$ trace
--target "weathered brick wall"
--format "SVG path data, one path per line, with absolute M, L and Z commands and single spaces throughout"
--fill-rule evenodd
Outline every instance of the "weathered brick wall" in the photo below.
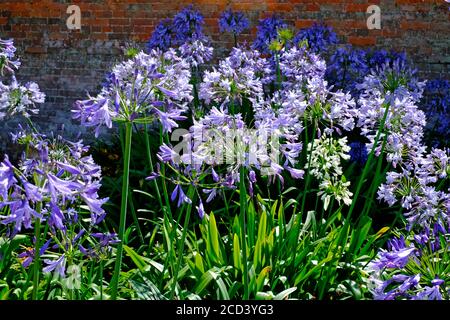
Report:
M 298 0 L 250 0 L 228 1 L 204 0 L 191 1 L 113 0 L 72 0 L 44 0 L 38 1 L 20 0 L 10 1 L 0 0 L 0 38 L 14 38 L 23 64 L 19 75 L 21 79 L 37 81 L 47 96 L 47 101 L 37 119 L 43 129 L 60 133 L 63 126 L 67 134 L 74 134 L 83 130 L 71 119 L 70 110 L 75 100 L 86 96 L 86 90 L 95 93 L 106 71 L 120 55 L 121 47 L 127 42 L 133 41 L 143 45 L 160 19 L 174 16 L 172 15 L 191 2 L 205 15 L 205 31 L 213 40 L 217 49 L 231 46 L 231 38 L 219 33 L 217 19 L 221 12 L 229 6 L 237 10 L 244 10 L 251 20 L 253 29 L 243 37 L 250 42 L 255 34 L 258 20 L 275 12 L 279 13 L 291 26 L 297 29 L 309 26 L 315 21 L 322 21 L 334 28 L 343 41 L 360 46 L 374 46 L 387 49 L 406 50 L 423 74 L 432 77 L 440 75 L 449 76 L 450 52 L 450 16 L 449 5 L 443 1 L 415 0 L 384 1 L 380 0 L 364 1 L 332 0 L 320 1 Z M 72 3 L 80 6 L 82 15 L 82 31 L 69 31 L 66 26 L 67 9 Z M 372 3 L 381 7 L 381 30 L 368 30 L 366 26 L 366 9 Z M 0 128 L 3 135 L 16 128 L 16 123 L 9 121 Z

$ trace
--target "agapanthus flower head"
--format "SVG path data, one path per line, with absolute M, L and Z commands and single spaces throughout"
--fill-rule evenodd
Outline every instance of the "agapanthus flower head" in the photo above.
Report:
M 33 82 L 29 82 L 24 85 L 20 85 L 17 81 L 14 75 L 9 84 L 0 83 L 0 121 L 7 116 L 12 116 L 18 114 L 22 115 L 25 117 L 29 117 L 33 114 L 37 114 L 39 111 L 37 105 L 45 102 L 45 94 L 41 92 L 38 85 Z
M 213 47 L 210 46 L 207 37 L 196 39 L 186 42 L 182 45 L 179 48 L 181 55 L 184 59 L 189 62 L 191 66 L 195 68 L 208 62 L 212 59 L 213 55 Z
M 259 22 L 257 29 L 257 33 L 256 38 L 252 46 L 253 48 L 258 50 L 262 53 L 269 53 L 269 46 L 272 41 L 277 39 L 278 35 L 278 29 L 282 29 L 287 27 L 287 24 L 280 18 L 275 15 L 264 19 Z
M 327 52 L 331 46 L 338 44 L 338 39 L 336 34 L 331 27 L 322 24 L 314 23 L 311 27 L 300 30 L 295 36 L 293 40 L 294 45 L 297 45 L 302 42 L 306 40 L 309 47 L 311 51 L 318 53 L 327 53 Z
M 165 52 L 154 50 L 149 54 L 141 52 L 133 58 L 119 64 L 114 67 L 105 86 L 97 96 L 90 97 L 86 100 L 76 102 L 76 108 L 73 112 L 76 119 L 80 119 L 82 124 L 89 127 L 96 127 L 96 136 L 98 136 L 100 127 L 104 125 L 111 129 L 113 121 L 125 121 L 147 123 L 156 120 L 160 121 L 165 132 L 169 131 L 178 126 L 177 122 L 186 118 L 181 114 L 187 110 L 187 105 L 192 99 L 192 87 L 190 83 L 190 65 L 186 60 L 178 56 L 174 50 L 172 49 Z
M 422 153 L 408 160 L 403 163 L 400 172 L 388 172 L 386 178 L 386 183 L 381 185 L 378 192 L 379 199 L 385 201 L 391 206 L 399 202 L 404 209 L 404 213 L 407 223 L 407 230 L 424 229 L 429 229 L 436 225 L 445 225 L 449 222 L 450 197 L 449 193 L 439 189 L 438 185 L 446 180 L 450 172 L 449 167 L 450 161 L 448 152 L 434 148 L 431 153 L 427 154 Z
M 425 112 L 427 119 L 427 140 L 431 142 L 435 146 L 440 146 L 445 147 L 450 138 L 450 81 L 443 79 L 435 79 L 427 82 L 424 91 L 424 95 L 420 105 L 421 110 Z
M 305 165 L 305 169 L 309 170 L 310 174 L 319 179 L 319 194 L 324 202 L 324 208 L 326 210 L 332 198 L 338 201 L 339 204 L 342 200 L 347 206 L 351 204 L 351 198 L 353 194 L 349 190 L 350 182 L 346 180 L 345 176 L 343 175 L 342 160 L 349 160 L 349 154 L 350 148 L 347 144 L 347 137 L 337 139 L 324 133 L 321 137 L 308 144 L 307 148 L 311 155 L 311 160 Z
M 20 61 L 16 60 L 15 57 L 16 47 L 15 49 L 14 43 L 12 39 L 0 39 L 0 75 L 4 75 L 4 70 L 8 70 L 7 71 L 14 74 L 15 70 L 17 70 L 20 66 Z
M 381 249 L 378 254 L 375 260 L 369 264 L 367 270 L 371 275 L 369 280 L 373 283 L 372 292 L 376 300 L 442 300 L 444 297 L 448 299 L 450 287 L 449 283 L 450 277 L 444 268 L 428 268 L 436 263 L 448 264 L 448 255 L 446 255 L 446 250 L 440 250 L 441 246 L 435 243 L 443 243 L 448 246 L 448 239 L 445 234 L 433 232 L 431 233 L 426 229 L 417 235 L 410 233 L 407 238 L 403 237 L 391 239 L 388 244 L 388 250 Z
M 351 148 L 349 153 L 351 157 L 351 161 L 356 163 L 361 166 L 362 166 L 366 163 L 368 156 L 367 148 L 366 147 L 365 143 L 363 143 L 359 141 L 354 141 L 349 144 L 350 148 Z
M 227 32 L 232 33 L 238 35 L 250 28 L 250 22 L 243 12 L 237 11 L 235 12 L 230 9 L 228 9 L 221 14 L 219 21 L 219 27 L 221 32 Z
M 296 87 L 299 88 L 304 88 L 307 84 L 315 79 L 323 79 L 326 69 L 326 63 L 321 57 L 304 47 L 293 47 L 282 51 L 279 60 L 279 67 L 281 72 L 284 77 L 283 87 L 288 88 Z
M 150 38 L 147 43 L 147 48 L 149 52 L 154 49 L 159 49 L 164 51 L 170 48 L 173 44 L 174 31 L 171 19 L 164 19 L 158 23 L 153 32 Z
M 301 124 L 305 120 L 310 123 L 320 123 L 326 126 L 324 131 L 330 133 L 334 131 L 340 134 L 342 129 L 346 131 L 351 131 L 354 127 L 356 118 L 358 114 L 355 102 L 349 93 L 345 93 L 339 90 L 333 93 L 324 77 L 326 66 L 325 61 L 316 54 L 311 52 L 306 47 L 292 47 L 281 52 L 279 59 L 279 66 L 284 79 L 281 85 L 281 89 L 274 97 L 278 97 L 280 101 L 274 103 L 284 109 L 285 119 L 295 117 Z
M 405 52 L 401 52 L 391 51 L 389 52 L 385 50 L 367 50 L 366 54 L 367 62 L 369 69 L 381 68 L 385 64 L 392 64 L 395 60 L 401 61 L 401 65 L 407 65 L 408 63 Z
M 380 66 L 378 66 L 371 70 L 371 74 L 367 76 L 364 80 L 366 83 L 371 78 L 371 84 L 375 89 L 379 89 L 385 94 L 387 99 L 392 101 L 397 97 L 408 96 L 412 98 L 414 102 L 418 102 L 421 99 L 425 83 L 418 80 L 417 75 L 417 70 L 410 67 L 407 61 L 404 58 L 400 57 L 393 60 L 388 60 Z M 360 89 L 364 89 L 365 87 L 364 83 L 360 86 L 357 87 Z
M 203 16 L 199 11 L 194 9 L 192 5 L 189 5 L 176 14 L 173 20 L 173 24 L 172 29 L 175 34 L 175 40 L 177 44 L 182 44 L 188 41 L 204 37 L 202 27 L 203 29 L 204 20 Z
M 39 255 L 47 254 L 50 250 L 53 256 L 58 256 L 53 260 L 49 259 L 45 260 L 44 272 L 54 271 L 63 277 L 66 264 L 65 254 L 69 254 L 73 257 L 78 246 L 89 237 L 91 232 L 105 217 L 106 213 L 102 207 L 107 200 L 99 197 L 98 192 L 100 188 L 101 170 L 91 156 L 84 154 L 89 149 L 80 142 L 74 143 L 65 140 L 60 137 L 50 138 L 40 134 L 21 131 L 13 137 L 17 143 L 27 145 L 27 151 L 17 166 L 13 166 L 6 157 L 0 165 L 0 208 L 8 208 L 0 217 L 0 223 L 8 227 L 10 237 L 34 228 L 36 223 L 45 224 L 50 237 L 42 247 Z M 24 267 L 30 265 L 31 259 L 30 252 L 26 251 L 22 255 Z M 80 214 L 90 215 L 90 219 L 79 219 Z M 56 243 L 50 248 L 50 242 Z
M 340 89 L 346 92 L 348 91 L 355 95 L 358 91 L 356 85 L 360 83 L 369 70 L 367 63 L 366 51 L 359 49 L 355 49 L 350 46 L 337 48 L 331 56 L 326 72 L 326 78 L 336 89 Z
M 264 68 L 264 62 L 257 54 L 238 48 L 233 48 L 230 56 L 221 61 L 217 70 L 205 71 L 203 81 L 200 86 L 199 96 L 207 103 L 213 101 L 219 103 L 233 103 L 237 108 L 244 97 L 251 99 L 255 99 L 262 98 L 263 92 L 263 85 L 259 70 L 255 68 L 256 64 Z
M 385 149 L 388 161 L 393 163 L 394 167 L 409 155 L 417 156 L 423 149 L 422 141 L 424 128 L 426 124 L 425 115 L 422 111 L 418 109 L 417 103 L 421 96 L 424 84 L 413 77 L 414 73 L 399 60 L 395 60 L 392 64 L 386 63 L 382 67 L 371 71 L 357 87 L 360 91 L 360 96 L 358 101 L 360 114 L 358 125 L 361 129 L 362 135 L 366 136 L 370 141 L 367 145 L 368 150 L 375 148 L 376 156 L 380 154 L 382 147 L 382 139 L 379 139 L 378 144 L 374 146 L 376 134 L 384 118 L 382 138 L 386 137 Z

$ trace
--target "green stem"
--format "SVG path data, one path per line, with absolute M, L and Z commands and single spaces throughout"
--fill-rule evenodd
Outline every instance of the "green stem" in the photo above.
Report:
M 243 260 L 243 265 L 244 269 L 243 273 L 244 281 L 244 300 L 249 300 L 249 288 L 248 269 L 247 256 L 246 223 L 246 216 L 247 198 L 247 194 L 245 182 L 245 167 L 241 165 L 240 172 L 240 207 L 241 229 L 242 248 Z
M 295 224 L 294 222 L 295 232 L 294 232 L 295 236 L 292 240 L 291 247 L 295 248 L 294 249 L 292 260 L 292 265 L 294 268 L 297 252 L 296 248 L 300 232 L 302 219 L 306 202 L 306 197 L 310 182 L 311 178 L 310 170 L 312 158 L 312 152 L 313 152 L 316 133 L 316 123 L 313 119 L 314 122 L 311 140 L 311 149 L 307 155 L 308 163 L 308 170 L 303 191 L 302 198 L 301 209 L 299 213 L 295 218 Z M 309 141 L 307 125 L 306 127 L 305 125 L 306 147 L 308 148 Z M 298 197 L 296 203 L 294 207 L 294 215 L 297 210 L 298 201 Z
M 189 221 L 191 213 L 192 208 L 192 204 L 186 204 L 187 208 L 183 227 L 182 236 L 178 245 L 177 261 L 174 272 L 174 275 L 172 288 L 170 296 L 170 300 L 172 300 L 175 294 L 176 284 L 177 286 L 178 275 L 181 263 L 181 261 L 184 257 L 183 253 L 184 247 L 185 242 L 187 234 L 187 231 L 189 227 Z M 188 193 L 188 198 L 192 200 L 193 200 L 194 194 L 194 187 L 190 186 Z
M 280 89 L 281 87 L 281 72 L 279 64 L 279 57 L 278 52 L 275 56 L 276 58 L 276 64 L 277 78 L 277 82 L 276 89 Z
M 38 131 L 29 117 L 26 117 L 27 122 L 34 133 L 38 134 L 39 133 Z
M 201 81 L 199 78 L 199 74 L 198 67 L 194 69 L 192 69 L 192 73 L 193 77 L 192 76 L 193 83 L 194 109 L 194 116 L 198 109 L 199 110 L 200 101 L 198 91 L 197 84 Z
M 128 201 L 129 177 L 130 161 L 132 138 L 132 126 L 131 122 L 127 122 L 125 125 L 126 134 L 125 132 L 125 144 L 124 155 L 123 170 L 122 193 L 121 206 L 120 219 L 119 232 L 118 236 L 120 241 L 117 248 L 117 252 L 113 277 L 111 283 L 111 299 L 116 301 L 117 295 L 118 283 L 121 270 L 124 237 L 126 224 L 127 205 Z
M 151 154 L 151 149 L 149 136 L 148 131 L 148 126 L 149 125 L 145 124 L 145 136 L 144 136 L 147 154 L 147 159 L 149 163 L 151 172 L 153 173 L 154 172 L 154 168 L 152 159 Z M 153 180 L 157 196 L 158 200 L 159 203 L 161 208 L 163 207 L 163 204 L 159 188 L 157 181 L 156 182 L 156 179 Z
M 129 190 L 128 200 L 129 202 L 131 215 L 138 234 L 139 239 L 142 245 L 144 245 L 144 239 L 143 234 L 140 227 L 138 217 L 135 209 L 131 190 Z
M 313 134 L 311 138 L 311 151 L 309 152 L 308 163 L 308 170 L 304 188 L 302 197 L 301 212 L 300 210 L 301 216 L 304 214 L 304 210 L 306 202 L 306 197 L 311 179 L 310 169 L 312 160 L 312 155 L 314 147 L 316 132 L 316 123 L 314 122 L 313 130 Z M 306 127 L 305 130 L 307 130 Z
M 100 300 L 103 300 L 103 280 L 104 266 L 103 259 L 101 259 L 100 262 L 100 280 L 99 278 L 100 282 Z
M 346 219 L 349 220 L 351 216 L 362 188 L 365 178 L 368 173 L 371 166 L 375 151 L 376 148 L 381 135 L 383 133 L 385 124 L 389 110 L 389 104 L 386 104 L 384 114 L 375 138 L 373 147 L 369 155 L 361 176 L 358 183 L 357 188 L 354 194 L 352 202 Z M 379 156 L 382 157 L 382 154 Z
M 32 298 L 33 300 L 37 300 L 38 288 L 39 284 L 40 264 L 40 233 L 41 223 L 40 219 L 37 219 L 35 225 L 35 250 L 34 254 L 33 273 L 33 285 Z

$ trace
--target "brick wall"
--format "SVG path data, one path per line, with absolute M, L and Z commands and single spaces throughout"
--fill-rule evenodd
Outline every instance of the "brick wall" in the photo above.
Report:
M 111 0 L 78 0 L 38 1 L 20 0 L 10 1 L 0 0 L 0 38 L 14 38 L 22 61 L 22 67 L 19 74 L 20 79 L 37 81 L 47 96 L 47 101 L 36 121 L 46 130 L 60 132 L 63 126 L 67 135 L 83 131 L 71 118 L 70 110 L 75 100 L 86 96 L 86 90 L 95 93 L 105 73 L 119 56 L 123 45 L 127 42 L 133 41 L 143 45 L 160 19 L 171 17 L 179 10 L 191 2 L 205 15 L 205 32 L 213 38 L 215 48 L 225 48 L 231 46 L 231 38 L 219 33 L 217 19 L 221 12 L 229 6 L 246 12 L 252 23 L 253 29 L 243 37 L 250 42 L 255 34 L 258 20 L 275 12 L 279 13 L 291 26 L 297 29 L 310 26 L 314 21 L 322 21 L 333 27 L 343 41 L 360 46 L 374 46 L 387 49 L 406 50 L 425 77 L 443 76 L 449 78 L 450 50 L 450 16 L 449 5 L 443 1 L 415 0 L 385 1 L 381 0 L 363 1 L 333 0 L 319 1 L 297 0 L 256 0 L 222 1 L 210 0 L 182 1 L 164 0 L 160 1 L 132 0 L 125 1 Z M 67 9 L 72 3 L 80 6 L 82 15 L 82 31 L 69 31 L 66 26 Z M 382 30 L 368 30 L 366 26 L 366 9 L 372 3 L 381 7 Z M 0 128 L 3 142 L 6 133 L 16 128 L 15 121 L 9 121 Z

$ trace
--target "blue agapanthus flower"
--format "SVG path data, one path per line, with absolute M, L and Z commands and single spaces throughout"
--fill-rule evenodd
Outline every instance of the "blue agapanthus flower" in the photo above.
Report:
M 389 240 L 387 249 L 382 249 L 378 252 L 377 256 L 368 266 L 368 270 L 371 275 L 370 280 L 372 283 L 372 291 L 374 299 L 379 300 L 440 300 L 447 299 L 450 292 L 449 282 L 450 278 L 448 272 L 440 268 L 429 268 L 428 265 L 433 265 L 435 261 L 441 261 L 445 265 L 446 257 L 444 251 L 440 252 L 442 243 L 448 244 L 445 236 L 448 232 L 448 225 L 435 226 L 431 230 L 426 228 L 419 233 L 407 239 L 403 236 Z
M 337 89 L 341 89 L 345 91 L 356 92 L 356 84 L 364 79 L 364 77 L 369 71 L 366 58 L 366 51 L 359 49 L 355 49 L 350 46 L 346 46 L 337 49 L 331 57 L 327 67 L 326 76 L 327 80 Z
M 147 44 L 148 51 L 159 48 L 164 51 L 170 48 L 172 44 L 173 40 L 173 35 L 174 33 L 171 19 L 164 19 L 158 24 L 152 34 L 152 35 Z
M 351 158 L 351 161 L 356 163 L 361 166 L 362 166 L 366 163 L 368 156 L 367 148 L 365 143 L 359 141 L 355 141 L 350 143 L 350 145 L 351 149 L 349 153 Z
M 220 17 L 219 22 L 219 27 L 221 32 L 228 32 L 237 35 L 241 34 L 244 31 L 250 28 L 250 22 L 243 12 L 237 11 L 239 12 L 234 12 L 230 9 L 225 11 L 224 11 Z
M 388 52 L 388 51 L 382 49 L 382 50 L 367 51 L 367 63 L 370 69 L 377 68 L 375 67 L 380 67 L 385 64 L 387 63 L 391 64 L 395 61 L 398 61 L 402 63 L 400 64 L 406 65 L 407 63 L 406 53 L 404 52 L 398 52 L 392 51 Z
M 271 42 L 277 38 L 278 29 L 283 29 L 287 27 L 287 24 L 281 19 L 274 15 L 272 16 L 261 20 L 257 28 L 257 33 L 256 38 L 252 46 L 253 48 L 258 50 L 263 53 L 269 53 L 269 46 Z
M 424 97 L 421 102 L 421 108 L 427 116 L 427 129 L 428 139 L 433 145 L 438 146 L 447 144 L 450 139 L 450 81 L 443 79 L 436 79 L 428 82 L 427 83 L 424 90 Z
M 173 20 L 173 28 L 175 35 L 175 40 L 177 44 L 182 44 L 188 41 L 198 39 L 203 37 L 203 29 L 204 19 L 202 14 L 198 11 L 194 9 L 192 5 L 189 5 L 177 14 L 175 16 Z
M 16 47 L 15 49 L 14 43 L 12 39 L 0 39 L 0 75 L 2 75 L 4 69 L 12 73 L 20 67 L 20 63 L 15 57 Z
M 303 29 L 299 31 L 296 35 L 293 40 L 294 44 L 296 45 L 302 41 L 307 40 L 309 48 L 314 52 L 319 53 L 325 53 L 333 45 L 338 44 L 338 38 L 336 34 L 331 27 L 327 26 L 323 24 L 319 24 L 315 23 L 312 27 Z

